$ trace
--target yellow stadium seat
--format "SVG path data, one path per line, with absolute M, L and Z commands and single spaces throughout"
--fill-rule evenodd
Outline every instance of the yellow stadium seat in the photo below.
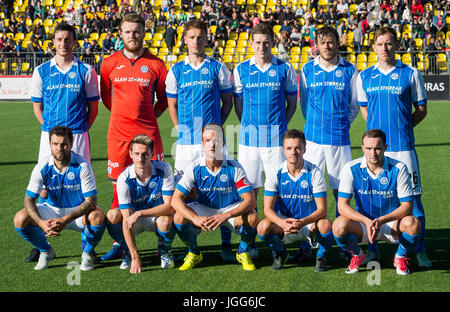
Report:
M 237 45 L 237 47 L 247 47 L 248 45 L 248 41 L 246 40 L 238 40 Z
M 236 51 L 235 47 L 225 47 L 224 52 L 226 54 L 234 54 Z
M 347 53 L 346 60 L 351 63 L 355 63 L 356 61 L 356 57 L 354 53 L 349 53 L 348 55 Z
M 249 33 L 247 32 L 241 32 L 239 35 L 239 40 L 249 40 Z
M 358 71 L 362 71 L 362 70 L 366 69 L 366 63 L 364 62 L 358 62 L 357 61 L 356 66 L 358 70 Z
M 163 39 L 163 34 L 161 33 L 156 33 L 154 34 L 152 39 L 158 41 L 164 40 Z
M 437 68 L 441 71 L 447 71 L 447 58 L 445 53 L 439 53 L 436 60 L 437 62 Z
M 412 65 L 412 61 L 411 56 L 409 53 L 406 53 L 402 55 L 402 62 L 408 65 Z
M 236 47 L 236 41 L 231 39 L 229 39 L 226 43 L 226 47 Z
M 238 38 L 239 38 L 237 33 L 235 32 L 231 32 L 229 36 L 228 40 L 238 40 Z
M 357 57 L 357 63 L 366 63 L 367 61 L 367 55 L 365 54 L 359 54 Z
M 209 27 L 209 28 L 212 34 L 215 34 L 217 29 L 217 25 L 212 25 L 210 26 Z

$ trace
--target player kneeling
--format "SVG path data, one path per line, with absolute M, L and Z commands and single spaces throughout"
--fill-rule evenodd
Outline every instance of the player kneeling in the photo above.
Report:
M 55 257 L 55 251 L 47 242 L 47 237 L 58 237 L 65 228 L 83 233 L 86 239 L 82 252 L 82 259 L 80 270 L 85 271 L 94 269 L 94 260 L 93 251 L 101 239 L 105 228 L 103 211 L 96 206 L 97 200 L 97 192 L 95 178 L 90 163 L 79 155 L 71 151 L 73 140 L 73 135 L 70 128 L 63 126 L 56 126 L 49 131 L 49 139 L 51 155 L 37 164 L 33 169 L 24 200 L 24 208 L 17 213 L 14 218 L 15 229 L 24 239 L 40 251 L 39 260 L 34 269 L 39 270 L 47 269 L 50 261 Z M 48 197 L 45 203 L 36 204 L 36 200 L 44 187 L 48 193 Z
M 135 236 L 145 231 L 154 231 L 160 240 L 158 251 L 161 256 L 161 268 L 174 268 L 174 260 L 171 251 L 171 245 L 175 236 L 172 217 L 174 210 L 170 207 L 174 188 L 172 168 L 167 162 L 152 160 L 154 149 L 153 141 L 146 135 L 137 135 L 131 140 L 129 153 L 133 163 L 122 172 L 117 181 L 117 189 L 119 205 L 119 209 L 112 209 L 108 211 L 107 216 L 108 222 L 106 226 L 111 237 L 125 249 L 125 256 L 120 268 L 125 269 L 130 268 L 130 273 L 142 273 L 142 264 L 136 245 Z
M 286 160 L 274 171 L 267 174 L 264 189 L 264 210 L 265 218 L 258 224 L 258 237 L 273 249 L 274 261 L 271 269 L 280 270 L 289 257 L 284 245 L 299 241 L 308 241 L 311 245 L 314 239 L 318 242 L 319 249 L 316 256 L 316 271 L 321 272 L 327 271 L 326 255 L 333 242 L 331 223 L 327 218 L 327 199 L 326 184 L 322 171 L 315 165 L 303 159 L 306 144 L 303 132 L 293 129 L 287 131 L 283 137 L 283 150 Z
M 365 132 L 362 138 L 362 149 L 364 153 L 364 157 L 356 159 L 346 164 L 341 174 L 339 190 L 338 207 L 340 215 L 333 223 L 333 234 L 338 245 L 352 253 L 352 259 L 345 273 L 351 274 L 358 272 L 360 265 L 365 261 L 365 255 L 358 243 L 372 243 L 377 240 L 384 240 L 391 244 L 399 243 L 394 260 L 394 264 L 398 275 L 406 275 L 410 273 L 409 266 L 406 256 L 409 251 L 414 250 L 420 236 L 420 224 L 417 218 L 412 215 L 413 205 L 413 193 L 409 174 L 405 164 L 384 155 L 387 147 L 385 133 L 377 128 Z M 355 195 L 356 210 L 349 205 L 353 194 Z
M 219 124 L 212 123 L 202 127 L 202 138 L 203 156 L 195 161 L 187 168 L 177 186 L 173 196 L 172 205 L 176 211 L 174 218 L 175 227 L 180 238 L 189 249 L 188 253 L 180 270 L 188 270 L 202 261 L 203 257 L 197 245 L 197 238 L 194 227 L 207 232 L 215 230 L 222 224 L 241 234 L 241 240 L 236 258 L 243 266 L 244 270 L 254 270 L 255 268 L 248 251 L 248 247 L 255 241 L 256 229 L 258 222 L 258 216 L 255 210 L 256 202 L 251 184 L 247 180 L 245 172 L 237 161 L 229 158 L 225 159 L 223 151 L 224 141 L 223 129 Z M 197 191 L 197 200 L 186 205 L 185 200 L 194 187 Z

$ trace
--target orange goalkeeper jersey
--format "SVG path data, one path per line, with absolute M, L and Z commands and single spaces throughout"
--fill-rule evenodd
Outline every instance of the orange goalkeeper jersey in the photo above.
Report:
M 162 113 L 167 107 L 167 99 L 165 91 L 165 81 L 167 74 L 167 70 L 163 61 L 146 50 L 143 55 L 135 60 L 131 60 L 125 56 L 123 50 L 115 53 L 102 61 L 100 83 L 102 100 L 104 104 L 111 112 L 108 133 L 108 139 L 123 141 L 129 141 L 137 134 L 147 134 L 153 139 L 160 140 L 160 135 L 154 109 Z M 156 95 L 157 103 L 154 105 Z

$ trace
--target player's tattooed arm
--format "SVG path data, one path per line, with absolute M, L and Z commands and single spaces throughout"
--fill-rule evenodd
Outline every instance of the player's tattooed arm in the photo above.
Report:
M 39 214 L 35 203 L 35 199 L 26 195 L 25 194 L 24 203 L 24 207 L 28 214 L 31 219 L 38 224 L 40 223 L 41 219 L 40 215 Z
M 74 211 L 68 215 L 70 222 L 95 210 L 96 208 L 97 201 L 97 197 L 98 196 L 94 195 L 93 196 L 85 198 L 85 201 L 78 206 Z

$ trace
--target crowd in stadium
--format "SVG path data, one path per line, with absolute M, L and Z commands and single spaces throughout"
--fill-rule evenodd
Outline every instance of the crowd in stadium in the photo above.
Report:
M 248 32 L 258 23 L 268 23 L 277 30 L 277 44 L 279 57 L 288 60 L 290 51 L 295 46 L 301 47 L 310 46 L 314 52 L 314 38 L 315 30 L 322 25 L 334 25 L 341 37 L 341 51 L 346 52 L 349 45 L 357 55 L 363 50 L 363 45 L 369 49 L 370 45 L 365 42 L 373 31 L 382 26 L 391 26 L 398 32 L 400 40 L 399 51 L 422 51 L 427 52 L 446 51 L 450 50 L 450 37 L 447 33 L 448 29 L 447 21 L 450 16 L 450 1 L 442 0 L 375 0 L 371 1 L 351 0 L 316 0 L 272 1 L 263 0 L 251 1 L 183 0 L 177 2 L 170 0 L 157 1 L 158 5 L 152 5 L 150 1 L 116 1 L 112 0 L 80 1 L 80 5 L 74 5 L 75 1 L 59 7 L 52 1 L 28 0 L 30 1 L 0 1 L 0 52 L 7 58 L 21 58 L 27 52 L 34 52 L 41 56 L 54 56 L 52 42 L 43 43 L 50 40 L 53 27 L 60 21 L 64 20 L 77 27 L 78 40 L 83 40 L 83 44 L 77 44 L 75 50 L 89 63 L 96 62 L 94 53 L 103 53 L 110 54 L 123 48 L 123 44 L 118 32 L 119 23 L 123 16 L 131 12 L 139 12 L 146 21 L 146 32 L 153 35 L 157 32 L 163 32 L 163 38 L 170 54 L 178 41 L 183 40 L 176 28 L 190 20 L 199 18 L 210 24 L 209 45 L 215 58 L 220 58 L 225 50 L 219 48 L 221 42 L 226 42 L 231 35 Z M 174 54 L 183 53 L 184 42 Z M 98 33 L 100 40 L 91 38 L 93 33 Z M 46 20 L 51 20 L 50 26 L 44 26 Z M 16 36 L 21 33 L 25 36 Z

